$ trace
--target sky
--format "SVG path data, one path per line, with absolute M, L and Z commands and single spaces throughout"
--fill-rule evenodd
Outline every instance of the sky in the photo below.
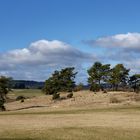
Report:
M 112 67 L 118 63 L 123 63 L 126 67 L 131 69 L 131 73 L 140 73 L 140 0 L 0 0 L 0 75 L 10 76 L 16 79 L 32 80 L 43 81 L 49 77 L 54 70 L 59 70 L 62 68 L 74 66 L 78 72 L 76 81 L 86 83 L 87 81 L 87 71 L 97 60 L 105 64 L 110 63 Z

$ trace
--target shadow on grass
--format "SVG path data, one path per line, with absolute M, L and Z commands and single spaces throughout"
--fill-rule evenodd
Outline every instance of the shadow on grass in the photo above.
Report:
M 46 115 L 53 114 L 51 115 L 55 114 L 53 115 L 59 114 L 59 115 L 63 114 L 61 115 L 66 114 L 80 114 L 89 113 L 90 111 L 90 113 L 94 112 L 92 113 L 97 112 L 118 112 L 116 111 L 121 112 L 136 111 L 140 111 L 140 106 L 126 106 L 124 107 L 119 107 L 105 108 L 89 109 L 84 109 L 68 110 L 64 110 L 54 111 L 34 112 L 14 112 L 12 111 L 0 112 L 0 116 L 3 115 Z M 33 108 L 37 108 L 35 107 L 37 106 L 33 107 Z M 45 107 L 47 106 L 42 106 Z M 17 109 L 16 111 L 18 111 Z

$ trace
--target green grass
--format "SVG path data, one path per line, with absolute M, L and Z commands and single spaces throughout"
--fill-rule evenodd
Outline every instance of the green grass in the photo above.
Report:
M 9 94 L 9 96 L 13 96 L 16 97 L 21 95 L 26 97 L 30 97 L 39 96 L 43 95 L 42 91 L 39 89 L 14 89 L 12 93 L 11 91 Z

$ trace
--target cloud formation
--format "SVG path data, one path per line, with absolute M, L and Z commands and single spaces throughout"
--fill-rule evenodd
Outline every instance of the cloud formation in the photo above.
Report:
M 128 33 L 126 34 L 118 34 L 110 36 L 101 37 L 96 39 L 84 41 L 87 42 L 85 43 L 91 46 L 96 49 L 101 50 L 99 51 L 103 53 L 100 53 L 100 59 L 105 61 L 106 63 L 110 63 L 114 64 L 118 63 L 122 63 L 129 68 L 130 68 L 133 73 L 138 73 L 140 72 L 139 68 L 140 66 L 140 33 Z
M 53 41 L 45 40 L 40 40 L 31 43 L 28 47 L 21 49 L 12 50 L 5 53 L 0 53 L 0 75 L 6 75 L 11 76 L 15 79 L 41 80 L 47 79 L 54 70 L 63 68 L 68 67 L 74 66 L 79 73 L 78 78 L 80 81 L 85 83 L 87 80 L 87 69 L 96 61 L 100 61 L 104 63 L 109 63 L 113 65 L 119 63 L 123 63 L 128 68 L 130 68 L 133 73 L 139 73 L 140 61 L 140 33 L 128 33 L 126 34 L 119 34 L 111 36 L 97 38 L 96 40 L 89 40 L 85 42 L 89 45 L 93 47 L 93 52 L 87 53 L 79 50 L 64 42 L 57 40 L 51 40 Z
M 51 41 L 45 40 L 40 40 L 30 44 L 29 47 L 21 49 L 12 50 L 6 53 L 1 54 L 0 57 L 0 72 L 1 74 L 5 74 L 13 76 L 18 79 L 22 78 L 25 79 L 29 79 L 44 80 L 53 70 L 69 66 L 81 67 L 83 63 L 96 60 L 95 56 L 91 55 L 92 54 L 85 53 L 63 42 L 56 40 Z
M 140 50 L 140 33 L 129 33 L 125 34 L 119 34 L 111 36 L 101 37 L 95 40 L 91 40 L 85 41 L 89 44 L 93 46 L 96 46 L 108 48 L 117 48 L 132 50 L 130 51 Z

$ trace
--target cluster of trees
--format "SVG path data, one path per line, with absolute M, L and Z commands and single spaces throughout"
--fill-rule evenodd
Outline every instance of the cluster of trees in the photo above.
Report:
M 87 70 L 89 76 L 88 79 L 89 88 L 91 91 L 95 91 L 104 90 L 104 85 L 108 85 L 109 88 L 113 90 L 118 90 L 118 88 L 130 88 L 134 90 L 136 92 L 138 92 L 140 88 L 140 74 L 136 74 L 129 76 L 130 69 L 125 68 L 123 64 L 118 64 L 111 68 L 110 64 L 103 64 L 100 62 L 96 62 L 92 65 L 93 66 Z M 76 87 L 75 80 L 75 79 L 77 72 L 75 72 L 75 68 L 73 67 L 68 67 L 64 69 L 54 71 L 50 78 L 49 78 L 45 81 L 45 85 L 43 89 L 44 93 L 49 95 L 53 95 L 53 99 L 59 98 L 59 92 L 63 92 L 64 91 L 69 92 L 71 93 L 67 96 L 69 97 L 72 97 L 72 91 L 76 91 L 81 89 L 83 88 L 83 84 L 81 83 L 77 86 Z M 11 84 L 12 79 L 7 77 L 1 76 L 0 79 L 0 110 L 5 110 L 4 104 L 5 102 L 7 93 L 11 90 Z
M 103 64 L 99 62 L 95 62 L 92 67 L 88 70 L 89 78 L 88 77 L 88 82 L 90 86 L 90 90 L 95 91 L 104 90 L 104 86 L 102 85 L 109 85 L 109 89 L 110 88 L 117 91 L 118 89 L 119 88 L 124 89 L 124 88 L 128 89 L 132 88 L 134 91 L 135 92 L 139 92 L 140 84 L 140 74 L 136 74 L 129 76 L 130 69 L 125 68 L 123 64 L 119 64 L 115 65 L 112 69 L 110 66 L 110 64 Z
M 128 85 L 128 81 L 132 81 L 132 79 L 129 80 L 129 73 L 130 69 L 125 68 L 123 64 L 118 64 L 112 68 L 110 68 L 110 64 L 107 64 L 103 65 L 103 64 L 99 62 L 95 62 L 93 66 L 88 70 L 89 78 L 88 77 L 88 82 L 90 85 L 90 90 L 95 91 L 101 90 L 102 89 L 103 91 L 103 86 L 101 85 L 106 84 L 107 84 L 111 86 L 112 89 L 113 87 L 113 90 L 118 90 L 118 87 L 122 86 L 123 87 L 124 87 Z
M 77 73 L 78 72 L 74 72 L 74 67 L 68 67 L 70 68 L 66 68 L 59 71 L 58 70 L 54 72 L 50 78 L 46 80 L 45 85 L 43 89 L 43 91 L 47 94 L 51 95 L 53 94 L 55 99 L 55 97 L 58 98 L 59 98 L 59 95 L 56 93 L 64 91 L 71 92 L 72 92 L 75 86 L 75 82 L 74 80 Z
M 125 89 L 123 88 L 127 89 L 130 88 L 134 90 L 134 92 L 138 92 L 140 87 L 140 74 L 135 74 L 131 76 L 129 76 L 130 69 L 127 69 L 123 64 L 119 64 L 115 65 L 112 69 L 110 64 L 103 64 L 100 62 L 95 62 L 92 66 L 92 67 L 87 70 L 89 76 L 88 79 L 89 88 L 91 91 L 95 91 L 104 90 L 105 87 L 108 87 L 109 89 L 116 90 L 117 92 L 118 88 Z M 46 94 L 56 94 L 57 92 L 64 91 L 70 91 L 70 92 L 74 90 L 82 89 L 82 84 L 81 84 L 76 87 L 74 79 L 77 73 L 78 72 L 74 72 L 74 68 L 65 68 L 67 69 L 63 69 L 60 71 L 55 71 L 49 79 L 47 80 L 46 81 L 45 85 L 44 90 Z
M 134 92 L 139 92 L 140 88 L 140 74 L 135 74 L 131 76 L 130 75 L 129 83 L 130 87 L 134 89 Z

